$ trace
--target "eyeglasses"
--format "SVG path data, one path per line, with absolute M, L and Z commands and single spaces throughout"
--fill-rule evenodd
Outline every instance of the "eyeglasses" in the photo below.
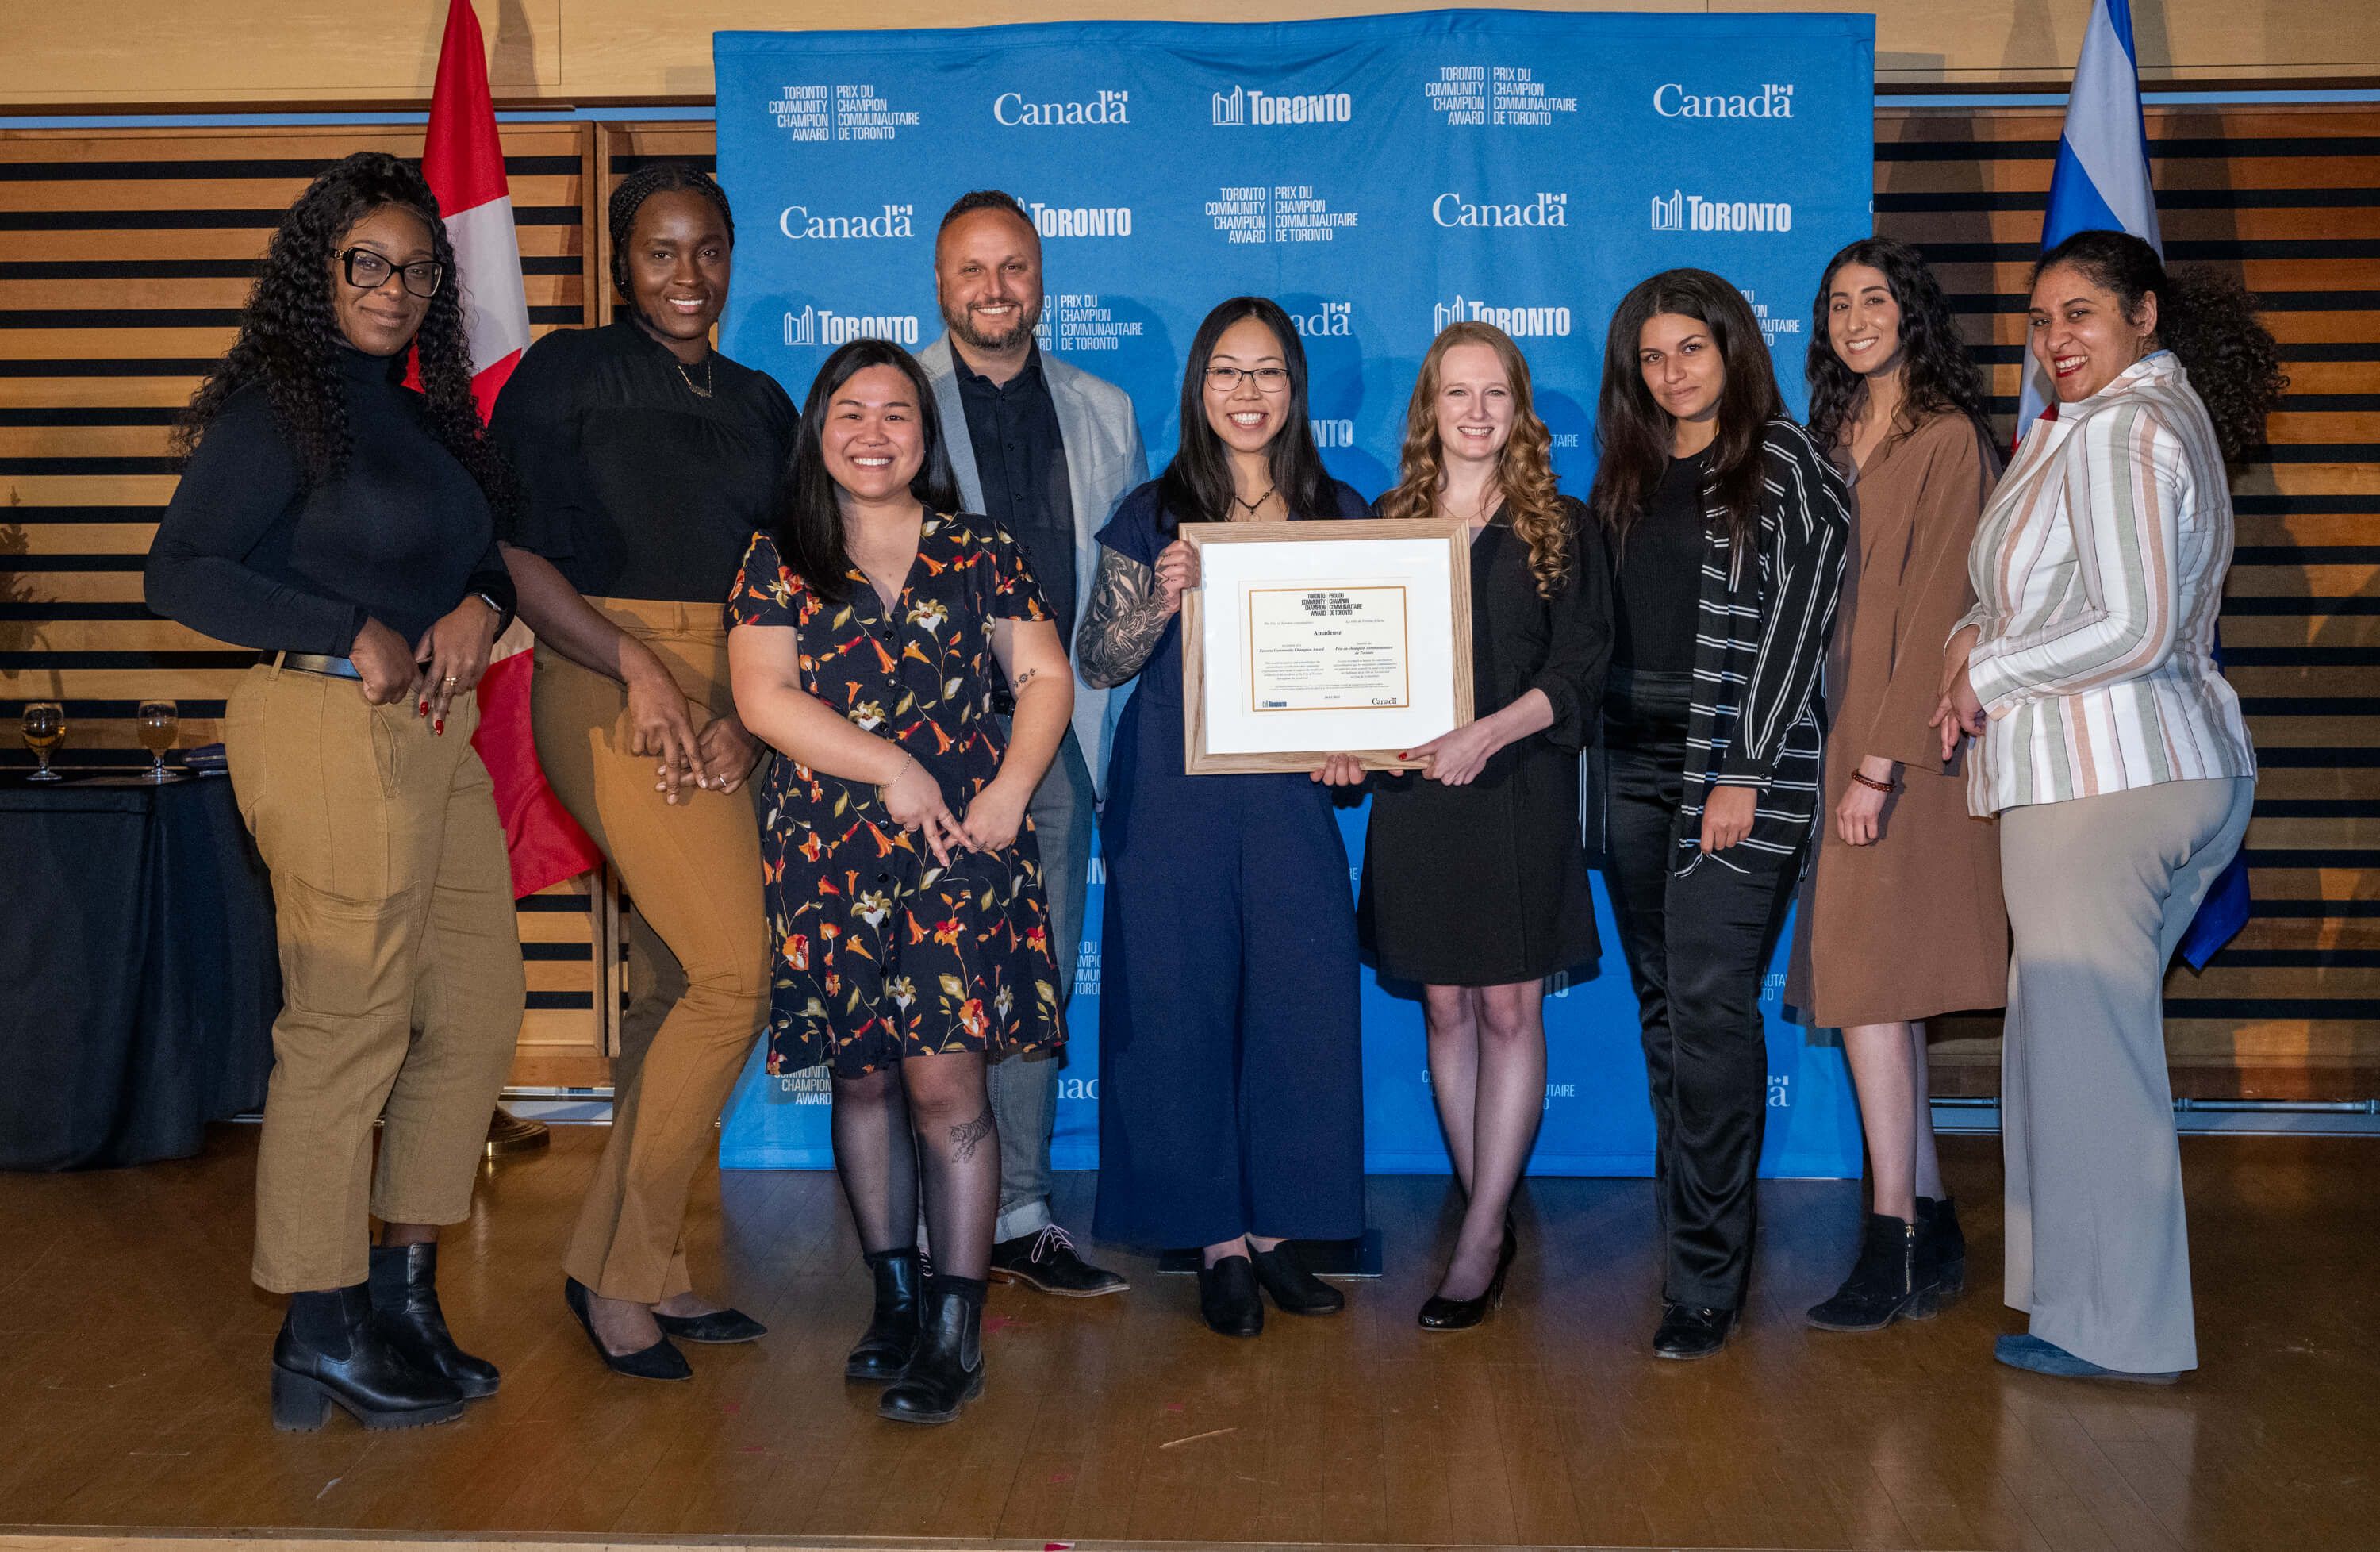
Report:
M 1207 387 L 1209 392 L 1226 394 L 1236 392 L 1244 381 L 1253 380 L 1259 392 L 1269 394 L 1286 391 L 1290 382 L 1290 373 L 1281 367 L 1261 367 L 1249 369 L 1213 365 L 1208 368 L 1205 374 Z
M 346 284 L 364 291 L 377 290 L 385 285 L 392 273 L 401 273 L 404 290 L 414 296 L 426 298 L 435 296 L 443 281 L 443 266 L 436 261 L 424 261 L 398 267 L 374 250 L 360 247 L 351 247 L 334 253 L 343 263 Z

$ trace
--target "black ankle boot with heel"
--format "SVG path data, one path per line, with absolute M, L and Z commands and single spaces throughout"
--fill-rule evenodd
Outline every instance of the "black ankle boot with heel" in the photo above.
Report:
M 450 1378 L 416 1367 L 386 1340 L 376 1322 L 367 1283 L 334 1290 L 293 1293 L 272 1354 L 272 1414 L 275 1428 L 306 1432 L 324 1425 L 334 1403 L 368 1429 L 401 1429 L 447 1422 L 462 1414 L 464 1393 Z
M 417 1368 L 454 1382 L 466 1400 L 482 1399 L 497 1392 L 501 1375 L 494 1364 L 462 1351 L 451 1337 L 435 1289 L 438 1247 L 433 1243 L 372 1247 L 370 1251 L 368 1288 L 374 1321 L 388 1344 Z
M 896 1379 L 884 1390 L 878 1414 L 889 1420 L 938 1425 L 954 1420 L 967 1402 L 978 1398 L 984 1390 L 984 1363 L 981 1350 L 980 1327 L 986 1283 L 981 1280 L 938 1275 L 926 1291 L 917 1342 Z
M 882 1384 L 896 1380 L 917 1344 L 920 1328 L 921 1258 L 913 1247 L 868 1255 L 864 1257 L 874 1281 L 874 1307 L 870 1324 L 847 1358 L 845 1373 L 849 1380 Z
M 1918 1241 L 1915 1279 L 1926 1295 L 1911 1313 L 1911 1318 L 1929 1318 L 1956 1299 L 1964 1289 L 1965 1244 L 1952 1199 L 1920 1197 L 1916 1198 Z
M 1872 1212 L 1865 1219 L 1860 1253 L 1852 1272 L 1831 1298 L 1807 1310 L 1807 1324 L 1821 1329 L 1851 1332 L 1874 1331 L 1912 1314 L 1927 1291 L 1918 1281 L 1919 1231 L 1914 1222 Z

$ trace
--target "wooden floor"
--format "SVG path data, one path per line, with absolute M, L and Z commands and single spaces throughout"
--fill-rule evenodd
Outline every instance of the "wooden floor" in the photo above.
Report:
M 839 1370 L 865 1316 L 866 1287 L 831 1176 L 742 1172 L 698 1184 L 696 1262 L 773 1332 L 755 1347 L 694 1350 L 695 1383 L 662 1387 L 601 1372 L 561 1303 L 556 1256 L 601 1133 L 564 1128 L 552 1152 L 505 1163 L 486 1177 L 478 1219 L 444 1243 L 444 1294 L 455 1327 L 505 1369 L 503 1393 L 444 1428 L 368 1436 L 341 1418 L 310 1437 L 271 1431 L 264 1378 L 278 1308 L 247 1285 L 253 1130 L 222 1126 L 189 1162 L 79 1176 L 0 1175 L 0 1530 L 122 1533 L 150 1528 L 673 1538 L 791 1538 L 797 1545 L 1249 1544 L 1953 1548 L 2374 1548 L 2380 1537 L 2380 1140 L 2186 1139 L 2204 1368 L 2170 1390 L 2054 1383 L 1995 1366 L 1990 1338 L 2019 1325 L 1998 1303 L 1998 1158 L 1991 1139 L 1951 1139 L 1949 1164 L 1973 1240 L 1971 1294 L 1939 1320 L 1859 1338 L 1808 1331 L 1798 1317 L 1843 1271 L 1856 1229 L 1856 1188 L 1841 1182 L 1765 1185 L 1763 1248 L 1747 1332 L 1717 1361 L 1658 1364 L 1645 1351 L 1656 1313 L 1649 1194 L 1643 1182 L 1544 1181 L 1526 1191 L 1513 1292 L 1500 1318 L 1472 1334 L 1426 1336 L 1412 1324 L 1452 1224 L 1440 1179 L 1375 1178 L 1370 1212 L 1388 1238 L 1389 1277 L 1352 1285 L 1352 1309 L 1333 1321 L 1274 1317 L 1261 1340 L 1229 1341 L 1196 1323 L 1194 1283 L 1114 1252 L 1137 1285 L 1125 1296 L 1072 1302 L 996 1288 L 987 1323 L 989 1395 L 953 1428 L 886 1425 Z M 1087 1225 L 1092 1180 L 1062 1178 L 1061 1217 Z

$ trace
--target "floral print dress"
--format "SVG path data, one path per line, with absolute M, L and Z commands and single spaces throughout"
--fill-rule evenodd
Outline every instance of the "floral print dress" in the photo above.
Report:
M 824 774 L 783 758 L 772 763 L 764 792 L 763 879 L 772 952 L 768 1072 L 783 1075 L 829 1061 L 837 1076 L 859 1076 L 913 1056 L 1053 1048 L 1063 1037 L 1037 843 L 1028 819 L 1006 850 L 955 852 L 944 869 L 918 833 L 905 831 L 886 813 L 874 785 Z M 802 688 L 865 730 L 893 740 L 935 779 L 957 816 L 999 770 L 1005 742 L 990 704 L 1002 677 L 991 648 L 996 621 L 1050 618 L 1017 542 L 983 515 L 927 515 L 914 562 L 891 611 L 858 569 L 848 572 L 845 602 L 831 602 L 787 565 L 768 532 L 754 535 L 728 600 L 727 624 L 795 629 Z

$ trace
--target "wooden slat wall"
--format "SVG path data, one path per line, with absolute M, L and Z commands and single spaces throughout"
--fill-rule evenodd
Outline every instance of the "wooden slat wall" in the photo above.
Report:
M 2168 262 L 2208 265 L 2238 276 L 2259 298 L 2292 379 L 2288 400 L 2271 423 L 2272 449 L 2235 481 L 2239 544 L 2222 625 L 2230 677 L 2243 700 L 2262 765 L 2257 806 L 2246 843 L 2256 905 L 2249 928 L 2200 975 L 2178 968 L 2168 977 L 2168 1044 L 2178 1091 L 2202 1097 L 2364 1097 L 2380 1091 L 2380 113 L 2291 107 L 2151 110 L 2145 116 Z M 2014 417 L 2024 336 L 2025 282 L 2038 239 L 2061 116 L 2044 113 L 1939 114 L 1885 110 L 1878 115 L 1876 206 L 1878 229 L 1923 246 L 1961 312 L 1969 341 L 1989 364 L 2004 428 Z M 1973 1093 L 1996 1087 L 1997 1021 L 1965 1021 L 1962 1040 L 1937 1047 L 1937 1069 Z
M 175 482 L 166 449 L 172 418 L 232 337 L 255 263 L 282 212 L 321 167 L 358 149 L 419 155 L 419 132 L 297 129 L 214 132 L 0 133 L 0 761 L 30 763 L 14 730 L 26 700 L 60 699 L 71 723 L 67 757 L 75 763 L 143 764 L 130 720 L 139 698 L 168 696 L 180 703 L 184 746 L 216 740 L 225 700 L 251 656 L 150 615 L 142 605 L 141 559 Z M 530 1085 L 600 1084 L 608 1072 L 595 994 L 597 942 L 606 940 L 610 904 L 601 879 L 563 886 L 524 902 L 519 922 L 530 997 L 514 1079 Z M 533 322 L 540 329 L 586 321 L 588 250 L 584 199 L 593 137 L 587 126 L 515 127 L 504 136 Z
M 2240 543 L 2224 633 L 2265 765 L 2250 849 L 2258 915 L 2203 976 L 2178 970 L 2168 986 L 2178 1087 L 2201 1096 L 2350 1097 L 2380 1090 L 2380 112 L 2280 107 L 2153 111 L 2148 118 L 2170 258 L 2228 267 L 2261 296 L 2294 380 L 2270 454 L 2239 481 Z M 133 759 L 129 703 L 151 693 L 184 699 L 190 742 L 210 737 L 237 656 L 140 609 L 139 560 L 172 481 L 161 465 L 167 418 L 222 345 L 271 222 L 315 166 L 362 145 L 417 152 L 417 138 L 325 129 L 286 133 L 0 134 L 0 474 L 16 511 L 1 527 L 0 625 L 0 718 L 39 695 L 67 699 L 77 748 Z M 1877 227 L 1926 248 L 1991 370 L 2002 417 L 2013 417 L 2022 347 L 2024 273 L 2036 245 L 2059 116 L 2031 112 L 1919 113 L 1886 108 L 1877 115 Z M 710 160 L 708 125 L 516 126 L 505 133 L 535 321 L 540 328 L 610 316 L 601 201 L 622 175 L 652 155 Z M 543 1018 L 591 1019 L 583 961 L 535 958 L 593 940 L 585 913 L 523 915 L 533 978 Z M 1949 1085 L 1990 1090 L 1997 1027 L 1978 1019 L 1937 1050 Z

